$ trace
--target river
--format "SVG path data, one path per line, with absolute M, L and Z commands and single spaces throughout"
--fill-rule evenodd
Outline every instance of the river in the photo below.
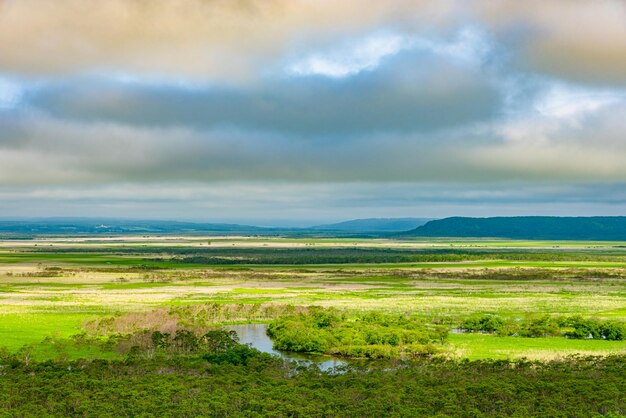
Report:
M 233 325 L 225 327 L 227 330 L 231 330 L 236 332 L 239 338 L 240 344 L 246 344 L 262 352 L 277 355 L 288 361 L 295 361 L 302 365 L 307 365 L 316 364 L 322 371 L 328 371 L 338 366 L 346 365 L 346 362 L 331 356 L 319 355 L 314 355 L 281 351 L 273 349 L 273 344 L 267 333 L 268 324 L 243 324 L 241 325 Z

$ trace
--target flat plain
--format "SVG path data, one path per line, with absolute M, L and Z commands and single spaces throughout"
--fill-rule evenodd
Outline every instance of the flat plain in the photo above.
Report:
M 35 345 L 34 354 L 42 359 L 59 354 L 42 343 L 45 339 L 58 342 L 84 332 L 90 323 L 107 318 L 190 305 L 319 306 L 352 314 L 371 312 L 417 316 L 429 323 L 444 323 L 455 331 L 467 316 L 486 314 L 516 320 L 542 315 L 557 317 L 576 316 L 622 322 L 626 320 L 626 244 L 618 242 L 571 242 L 492 240 L 463 240 L 305 239 L 238 237 L 133 236 L 108 238 L 66 237 L 0 241 L 0 344 L 13 352 L 27 345 Z M 529 338 L 465 332 L 452 332 L 448 342 L 448 355 L 457 358 L 482 359 L 521 358 L 552 359 L 574 354 L 607 354 L 626 353 L 626 342 L 567 338 L 552 336 Z M 69 349 L 69 357 L 112 355 L 99 350 Z M 216 321 L 215 326 L 236 322 L 262 322 L 272 318 L 244 317 Z
M 619 242 L 571 242 L 492 240 L 218 237 L 171 236 L 59 237 L 0 240 L 0 416 L 411 416 L 466 417 L 486 416 L 617 417 L 626 413 L 626 244 Z M 242 339 L 231 327 L 248 332 L 254 338 Z

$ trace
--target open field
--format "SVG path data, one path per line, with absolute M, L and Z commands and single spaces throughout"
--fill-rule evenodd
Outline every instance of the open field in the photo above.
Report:
M 62 416 L 153 416 L 440 416 L 622 416 L 626 411 L 626 244 L 617 242 L 540 242 L 493 240 L 407 240 L 162 237 L 54 238 L 0 241 L 0 416 Z M 223 326 L 243 323 L 247 329 L 266 329 L 277 350 L 270 354 L 263 347 L 242 345 Z M 341 366 L 328 372 L 321 370 L 324 361 Z M 312 365 L 290 362 L 295 358 L 313 361 Z
M 467 315 L 488 313 L 508 318 L 518 318 L 547 314 L 555 317 L 577 315 L 605 320 L 626 321 L 626 244 L 617 242 L 539 242 L 496 240 L 431 240 L 399 241 L 343 239 L 281 239 L 193 237 L 57 238 L 30 240 L 7 240 L 0 242 L 0 345 L 16 350 L 26 344 L 36 344 L 48 337 L 62 339 L 82 332 L 87 322 L 116 315 L 189 305 L 214 304 L 257 304 L 331 307 L 351 313 L 371 311 L 417 315 L 427 322 L 445 323 L 454 329 Z M 463 334 L 450 337 L 450 352 L 464 358 L 553 358 L 575 353 L 626 353 L 626 342 L 573 340 L 558 337 L 542 338 L 500 337 L 491 335 Z

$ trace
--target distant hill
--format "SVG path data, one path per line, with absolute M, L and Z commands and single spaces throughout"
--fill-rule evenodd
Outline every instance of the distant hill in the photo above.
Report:
M 431 221 L 421 226 L 402 234 L 404 236 L 427 237 L 463 237 L 492 238 L 533 239 L 568 240 L 626 240 L 626 217 L 564 217 L 531 216 L 527 217 L 502 217 L 480 218 L 454 217 Z
M 263 236 L 322 237 L 388 237 L 386 236 L 493 238 L 571 240 L 607 240 L 626 241 L 626 217 L 502 217 L 480 218 L 455 217 L 435 220 L 416 218 L 383 218 L 361 219 L 307 228 L 276 228 L 234 224 L 147 220 L 102 219 L 72 218 L 48 218 L 13 220 L 0 220 L 0 236 L 11 237 L 46 235 L 153 235 L 236 235 Z
M 338 223 L 323 225 L 319 225 L 309 228 L 318 231 L 334 231 L 350 233 L 389 233 L 406 231 L 417 227 L 423 225 L 431 219 L 421 218 L 370 218 L 366 219 L 359 219 L 346 221 Z
M 409 230 L 425 223 L 428 219 L 404 218 L 382 219 L 364 219 L 306 228 L 264 227 L 235 224 L 174 221 L 85 218 L 35 218 L 33 219 L 0 219 L 0 236 L 9 237 L 17 237 L 55 235 L 87 235 L 91 236 L 124 235 L 237 235 L 264 236 L 321 237 L 387 236 L 391 234 Z
M 214 223 L 202 223 L 152 220 L 95 219 L 71 218 L 43 218 L 41 219 L 9 220 L 0 220 L 0 233 L 12 235 L 55 235 L 78 234 L 100 235 L 143 234 L 224 234 L 228 235 L 235 234 L 269 234 L 279 232 L 274 229 L 243 225 Z

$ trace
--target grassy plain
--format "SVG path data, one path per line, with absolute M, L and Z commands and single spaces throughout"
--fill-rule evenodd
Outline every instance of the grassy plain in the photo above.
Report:
M 49 347 L 34 350 L 39 358 L 54 357 L 53 344 L 65 345 L 71 357 L 111 355 L 65 343 L 69 337 L 83 332 L 86 322 L 117 315 L 197 304 L 253 304 L 333 307 L 346 312 L 376 311 L 417 315 L 429 322 L 445 323 L 454 328 L 463 318 L 475 313 L 488 313 L 510 318 L 522 318 L 535 315 L 572 315 L 626 321 L 626 244 L 617 242 L 575 242 L 484 240 L 299 239 L 228 237 L 145 237 L 79 238 L 53 237 L 42 239 L 0 241 L 0 345 L 14 351 L 27 344 L 36 344 L 51 336 Z M 500 337 L 479 334 L 451 334 L 449 343 L 457 356 L 470 359 L 523 357 L 549 359 L 576 353 L 614 354 L 626 352 L 626 341 L 573 340 L 555 337 L 545 338 Z

